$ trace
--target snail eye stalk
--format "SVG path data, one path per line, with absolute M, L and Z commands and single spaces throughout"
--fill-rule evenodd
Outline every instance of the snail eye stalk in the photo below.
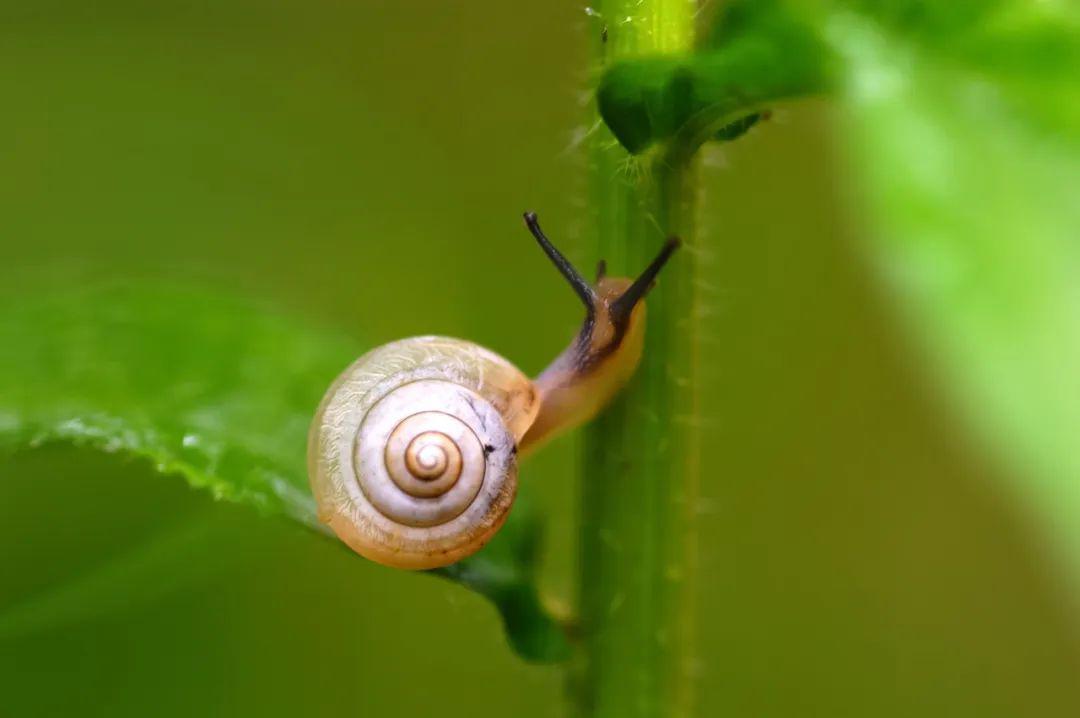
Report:
M 681 244 L 681 240 L 676 237 L 669 237 L 658 254 L 626 290 L 610 304 L 609 310 L 613 322 L 619 325 L 626 324 L 634 307 L 645 297 L 652 287 L 658 274 Z M 596 290 L 549 240 L 540 227 L 537 216 L 534 212 L 526 212 L 523 216 L 527 227 L 536 239 L 541 248 L 568 282 L 585 305 L 589 318 L 595 317 L 596 305 L 600 300 Z M 602 260 L 597 265 L 597 285 L 606 275 L 606 262 Z
M 594 314 L 597 296 L 593 287 L 573 266 L 565 256 L 553 245 L 540 228 L 537 216 L 534 212 L 526 212 L 523 216 L 527 227 L 536 239 L 541 248 L 571 286 L 582 301 L 590 315 Z
M 651 289 L 657 276 L 673 254 L 681 245 L 681 240 L 677 237 L 669 237 L 658 254 L 626 291 L 611 304 L 610 310 L 613 320 L 618 323 L 628 321 L 631 313 L 637 303 L 641 301 Z

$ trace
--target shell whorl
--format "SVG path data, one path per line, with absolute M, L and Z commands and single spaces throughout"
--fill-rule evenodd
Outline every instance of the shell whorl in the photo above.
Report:
M 385 345 L 361 357 L 338 378 L 328 391 L 316 415 L 309 439 L 309 474 L 321 516 L 348 545 L 367 558 L 395 567 L 428 568 L 446 565 L 477 551 L 504 522 L 516 492 L 516 446 L 539 411 L 532 383 L 505 359 L 470 342 L 436 337 L 418 337 Z

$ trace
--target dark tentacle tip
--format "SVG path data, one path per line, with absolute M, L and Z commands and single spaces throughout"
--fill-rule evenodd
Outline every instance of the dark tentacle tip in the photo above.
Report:
M 587 314 L 591 317 L 595 312 L 595 307 L 597 300 L 596 292 L 590 283 L 585 279 L 550 241 L 543 232 L 539 224 L 537 216 L 534 212 L 524 212 L 523 217 L 526 225 L 544 252 L 568 282 L 582 301 L 586 308 Z
M 680 238 L 673 236 L 668 238 L 658 254 L 634 281 L 629 288 L 611 304 L 610 311 L 613 321 L 617 324 L 624 324 L 629 321 L 630 316 L 634 308 L 648 293 L 654 285 L 656 277 L 666 264 L 674 252 L 681 246 L 682 242 Z
M 647 294 L 654 284 L 657 276 L 671 256 L 682 243 L 678 237 L 673 236 L 668 238 L 658 254 L 626 290 L 609 305 L 610 317 L 617 326 L 625 326 L 628 322 L 633 309 Z M 586 327 L 591 326 L 591 320 L 595 317 L 597 304 L 600 300 L 593 285 L 586 280 L 548 239 L 542 230 L 535 212 L 528 211 L 523 213 L 523 218 L 527 227 L 545 253 L 571 286 L 585 305 L 587 314 Z M 602 260 L 597 267 L 597 285 L 606 276 L 606 263 Z

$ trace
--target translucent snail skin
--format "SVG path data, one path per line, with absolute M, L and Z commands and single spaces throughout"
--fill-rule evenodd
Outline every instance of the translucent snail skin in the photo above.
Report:
M 584 279 L 544 235 L 533 212 L 524 214 L 525 223 L 541 247 L 581 299 L 587 311 L 583 325 L 570 345 L 533 381 L 495 352 L 464 340 L 435 336 L 407 338 L 376 348 L 356 360 L 329 387 L 314 417 L 308 439 L 308 470 L 320 517 L 348 546 L 368 559 L 397 568 L 426 569 L 448 565 L 478 551 L 504 523 L 516 494 L 518 453 L 532 450 L 559 433 L 590 419 L 626 384 L 640 361 L 644 339 L 645 295 L 680 242 L 672 237 L 637 279 L 607 277 L 601 262 L 595 284 Z

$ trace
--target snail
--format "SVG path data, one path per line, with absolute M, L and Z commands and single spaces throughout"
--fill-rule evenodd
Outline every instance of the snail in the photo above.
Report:
M 538 243 L 586 306 L 585 322 L 571 344 L 533 381 L 499 354 L 468 341 L 438 336 L 411 337 L 378 347 L 357 359 L 329 387 L 312 422 L 308 443 L 308 470 L 320 517 L 345 544 L 368 559 L 397 568 L 428 569 L 451 564 L 478 551 L 504 523 L 516 493 L 518 453 L 532 450 L 556 434 L 593 417 L 632 376 L 642 353 L 646 293 L 680 241 L 671 237 L 637 280 L 607 277 L 601 261 L 595 283 L 589 283 L 547 239 L 533 213 L 524 214 L 525 223 Z

